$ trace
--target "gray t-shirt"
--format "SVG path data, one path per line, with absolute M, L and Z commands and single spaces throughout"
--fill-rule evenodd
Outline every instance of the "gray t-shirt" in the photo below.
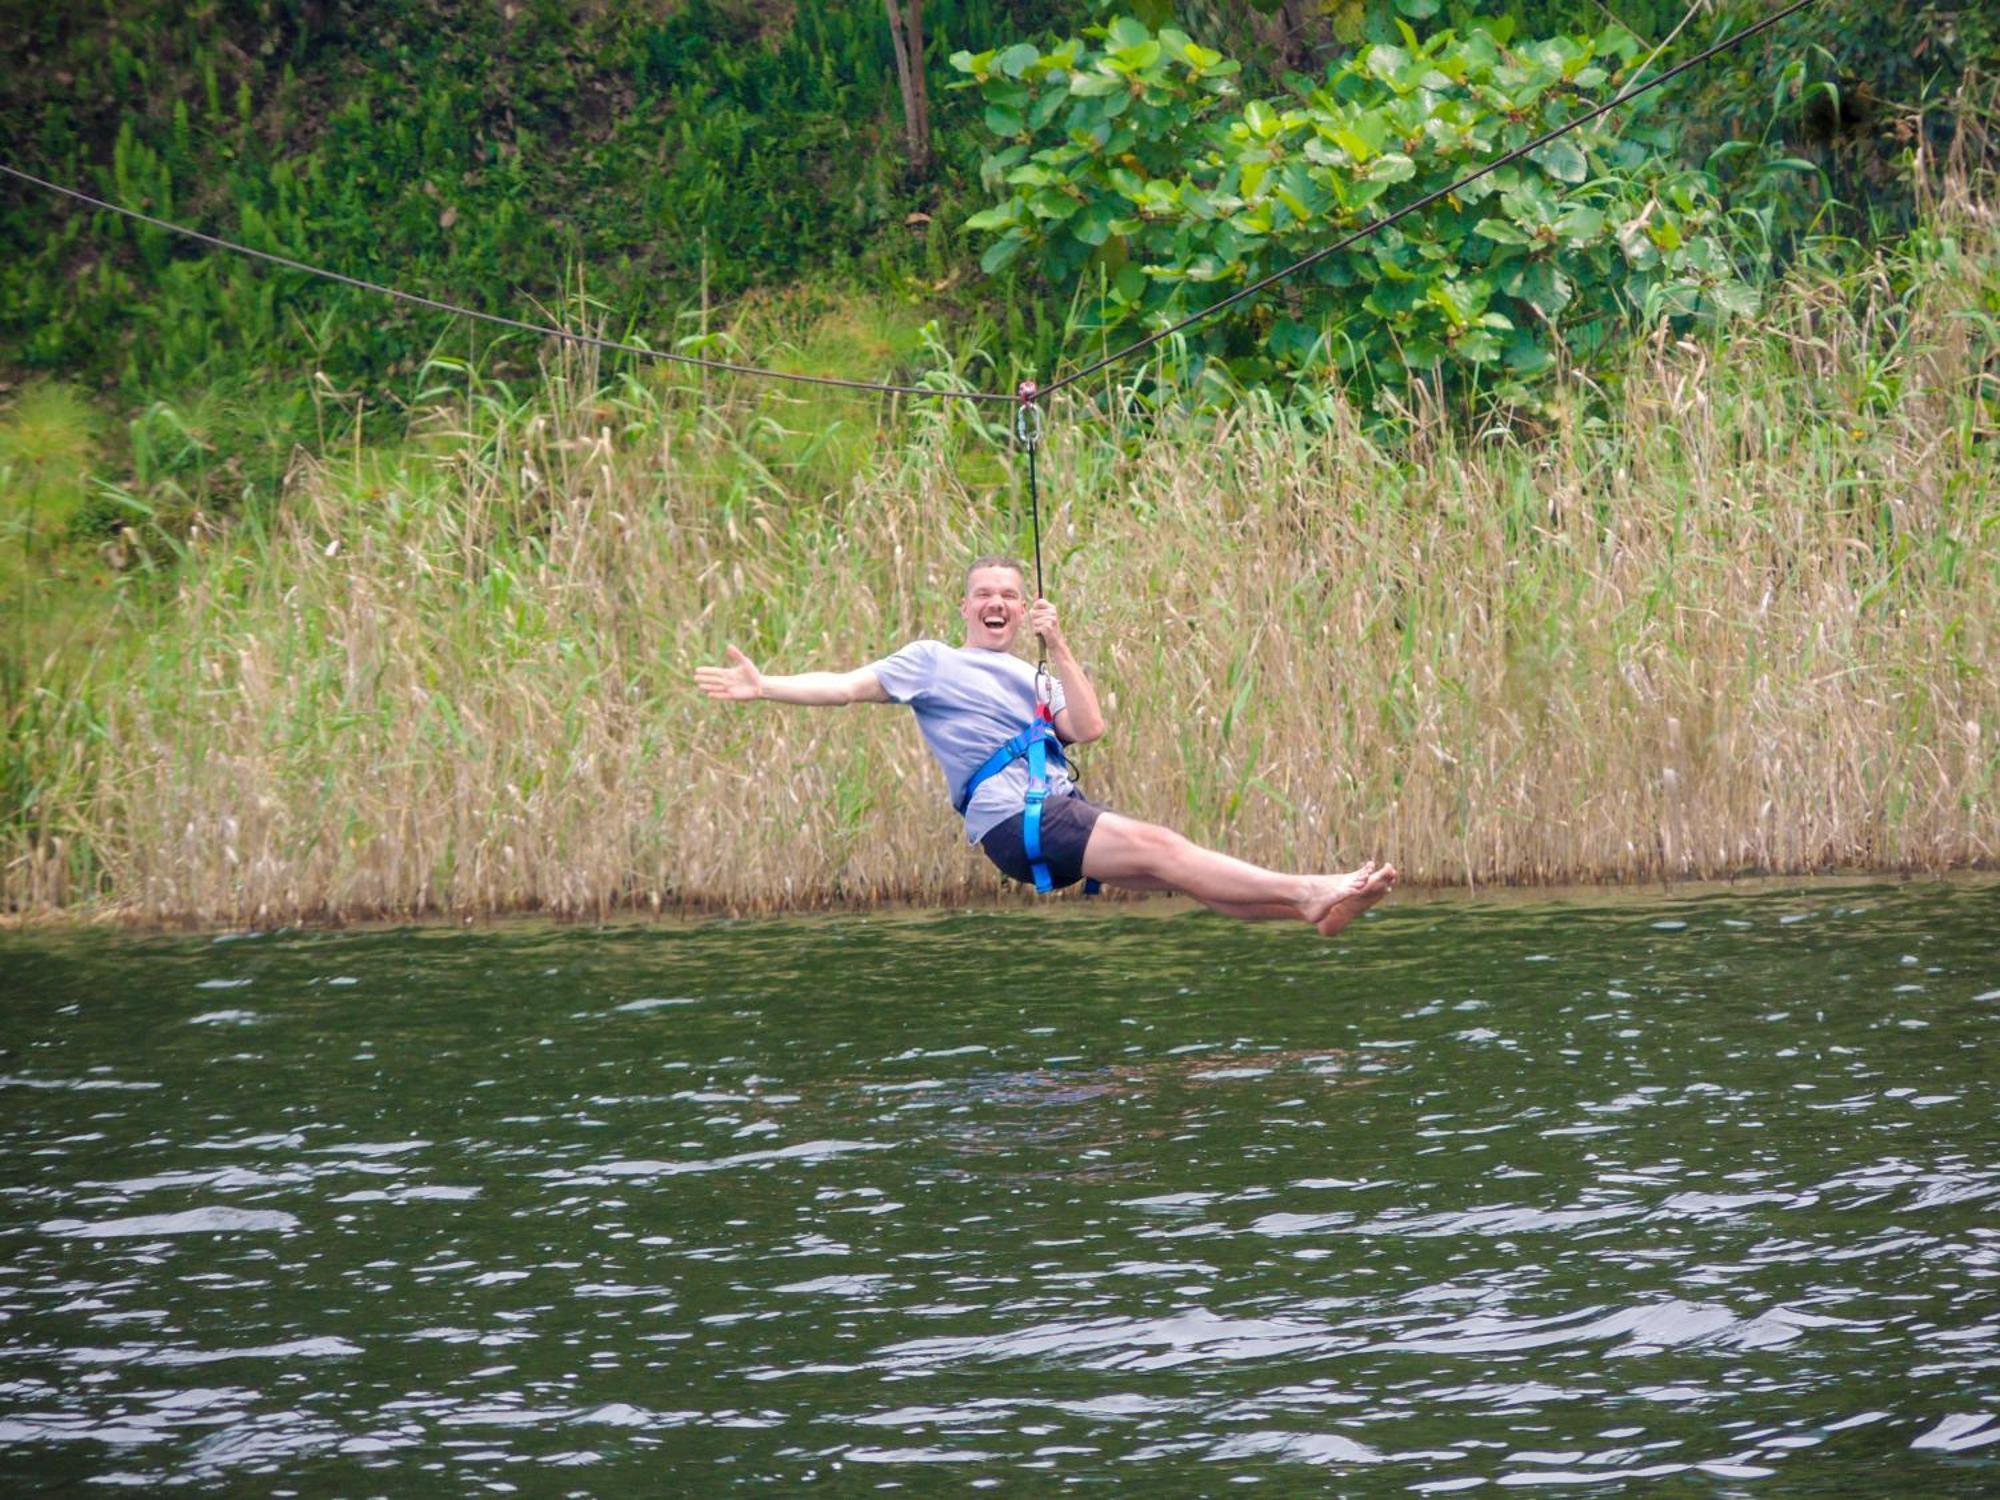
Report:
M 871 667 L 893 701 L 913 707 L 923 736 L 944 774 L 948 797 L 954 797 L 992 753 L 1027 725 L 1035 709 L 1035 667 L 1013 654 L 984 649 L 951 646 L 939 640 L 916 640 Z M 1007 769 L 983 783 L 964 812 L 968 842 L 978 842 L 992 827 L 1024 809 L 1029 777 L 1025 758 L 1017 758 Z M 1051 760 L 1048 773 L 1050 795 L 1076 795 L 1074 778 Z M 1051 714 L 1058 713 L 1066 706 L 1061 682 L 1051 679 Z

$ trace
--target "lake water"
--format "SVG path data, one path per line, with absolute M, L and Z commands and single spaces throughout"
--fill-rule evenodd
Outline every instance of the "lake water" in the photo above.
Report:
M 15 933 L 1 937 L 0 1486 L 19 1493 L 162 1487 L 253 1495 L 617 1495 L 811 1491 L 1426 1494 L 1513 1490 L 1754 1497 L 2000 1494 L 2000 887 L 1926 884 L 1555 904 L 1393 903 L 1335 941 L 1155 907 L 586 929 L 531 926 L 204 938 Z

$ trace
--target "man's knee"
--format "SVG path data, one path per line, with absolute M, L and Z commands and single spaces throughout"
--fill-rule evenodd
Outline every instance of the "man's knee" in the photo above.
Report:
M 1171 860 L 1187 842 L 1181 835 L 1163 826 L 1134 819 L 1123 819 L 1118 829 L 1120 840 L 1128 852 L 1149 866 L 1160 861 Z

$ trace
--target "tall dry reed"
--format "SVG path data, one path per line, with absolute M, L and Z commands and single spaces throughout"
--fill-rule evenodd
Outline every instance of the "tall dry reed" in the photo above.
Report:
M 1796 281 L 1759 322 L 1706 342 L 1654 340 L 1608 393 L 1578 390 L 1530 437 L 1424 413 L 1393 452 L 1330 398 L 1318 414 L 1247 399 L 1218 417 L 1108 423 L 1059 405 L 1042 465 L 1052 594 L 1109 707 L 1111 734 L 1081 757 L 1091 793 L 1262 862 L 1323 869 L 1386 855 L 1418 883 L 1559 882 L 1990 864 L 2000 846 L 2000 536 L 1992 389 L 2000 274 L 1990 210 L 1962 200 L 1919 267 L 1885 262 L 1871 279 Z M 4 897 L 19 911 L 93 904 L 146 919 L 260 922 L 531 909 L 577 914 L 690 906 L 758 909 L 987 898 L 999 882 L 964 843 L 906 713 L 717 706 L 691 690 L 690 670 L 736 641 L 773 670 L 862 664 L 921 634 L 951 635 L 962 560 L 1026 541 L 1012 459 L 965 415 L 652 376 L 604 378 L 588 360 L 562 355 L 529 399 L 467 376 L 406 447 L 301 463 L 279 522 L 207 544 L 141 639 L 95 657 L 41 720 L 35 829 L 7 850 Z

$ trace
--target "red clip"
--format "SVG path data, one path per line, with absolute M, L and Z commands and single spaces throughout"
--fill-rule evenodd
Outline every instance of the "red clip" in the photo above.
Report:
M 1023 405 L 1030 405 L 1037 399 L 1038 391 L 1037 384 L 1031 380 L 1027 380 L 1020 383 L 1017 389 L 1017 396 Z

